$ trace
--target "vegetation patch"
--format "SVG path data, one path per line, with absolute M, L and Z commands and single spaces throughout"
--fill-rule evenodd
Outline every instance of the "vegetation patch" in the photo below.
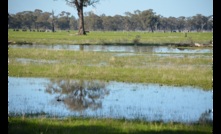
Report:
M 86 118 L 80 118 L 82 117 L 60 119 L 58 118 L 47 118 L 43 117 L 33 118 L 23 116 L 21 117 L 9 117 L 8 133 L 20 133 L 24 134 L 35 133 L 60 134 L 89 134 L 93 133 L 100 134 L 105 134 L 109 133 L 111 134 L 115 133 L 140 134 L 146 133 L 157 134 L 161 133 L 166 134 L 211 134 L 212 130 L 212 124 L 186 124 L 170 122 L 169 123 L 157 122 L 149 122 L 132 120 L 118 119 L 108 119 Z
M 9 54 L 9 58 L 10 62 L 9 64 L 10 76 L 14 76 L 49 77 L 68 78 L 77 79 L 96 79 L 108 81 L 134 82 L 149 83 L 159 83 L 168 85 L 185 86 L 196 86 L 208 90 L 212 90 L 212 59 L 207 57 L 213 56 L 211 53 L 207 54 L 186 54 L 181 58 L 176 56 L 178 54 L 169 54 L 172 56 L 158 56 L 152 53 L 142 53 L 142 55 L 121 56 L 117 56 L 118 53 L 110 52 L 88 52 L 80 51 L 58 50 L 35 49 L 19 48 L 10 48 Z M 44 60 L 44 63 L 39 64 L 38 62 L 27 62 L 23 63 L 18 61 L 19 58 L 39 61 Z M 58 61 L 52 63 L 49 61 Z
M 11 29 L 9 29 L 8 34 L 9 35 L 8 40 L 12 42 L 19 43 L 26 42 L 34 44 L 87 44 L 114 45 L 125 45 L 123 44 L 132 45 L 154 45 L 152 44 L 161 45 L 171 45 L 188 44 L 189 47 L 192 43 L 210 44 L 211 42 L 213 33 L 209 32 L 201 33 L 188 33 L 188 37 L 184 37 L 184 33 L 167 33 L 157 32 L 153 33 L 143 32 L 136 32 L 132 31 L 122 32 L 105 31 L 107 32 L 97 31 L 92 31 L 86 36 L 78 36 L 76 35 L 77 31 L 72 31 L 68 32 L 66 31 L 54 32 L 56 33 L 48 32 L 30 32 L 14 31 Z

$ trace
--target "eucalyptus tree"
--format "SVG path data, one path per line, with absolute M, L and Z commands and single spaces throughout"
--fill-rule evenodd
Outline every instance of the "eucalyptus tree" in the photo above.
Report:
M 157 28 L 160 22 L 160 17 L 154 14 L 151 14 L 149 17 L 149 26 L 152 32 L 154 32 L 155 28 L 157 31 Z
M 57 19 L 57 24 L 60 29 L 65 30 L 67 29 L 70 30 L 70 16 L 69 18 L 70 13 L 65 11 L 62 11 L 59 15 L 59 17 Z
M 19 12 L 15 15 L 18 17 L 19 21 L 21 21 L 22 28 L 27 28 L 31 29 L 33 22 L 34 24 L 34 19 L 33 12 L 31 11 L 22 11 L 24 12 Z
M 131 18 L 133 14 L 129 12 L 125 12 L 126 17 L 125 15 L 124 20 L 124 29 L 128 31 L 131 30 L 133 30 L 133 23 Z
M 179 31 L 180 32 L 185 28 L 186 22 L 186 18 L 183 16 L 181 16 L 177 18 L 177 28 Z
M 192 17 L 187 17 L 186 19 L 186 23 L 185 28 L 189 31 L 193 30 L 194 27 L 194 23 Z
M 193 21 L 196 28 L 198 32 L 203 30 L 205 25 L 207 24 L 208 18 L 207 17 L 200 14 L 196 14 L 198 15 L 193 16 Z
M 142 24 L 142 30 L 148 30 L 146 29 L 150 26 L 153 33 L 154 18 L 154 14 L 152 9 L 148 9 L 150 10 L 145 10 L 140 13 L 138 12 L 141 24 Z
M 108 16 L 103 15 L 101 16 L 102 20 L 103 29 L 106 31 L 116 30 L 114 26 L 113 25 L 113 19 L 112 18 L 114 17 Z
M 34 21 L 35 29 L 37 29 L 37 31 L 39 26 L 38 25 L 39 20 L 38 19 L 42 13 L 43 11 L 39 9 L 35 9 L 33 14 L 34 14 L 35 23 Z
M 124 28 L 123 26 L 124 30 L 129 31 L 131 26 L 131 21 L 129 17 L 127 16 L 125 16 L 123 21 L 124 25 Z
M 160 27 L 164 32 L 165 33 L 168 28 L 168 22 L 166 17 L 160 16 L 159 21 L 160 21 L 159 24 L 160 22 Z
M 65 16 L 61 16 L 63 17 L 59 17 L 57 20 L 57 24 L 58 28 L 62 30 L 66 30 L 70 28 L 69 23 L 69 22 Z
M 133 30 L 133 31 L 137 29 L 142 29 L 140 27 L 140 23 L 138 19 L 138 15 L 134 11 L 134 14 L 129 12 L 125 12 L 126 17 L 125 15 L 124 20 L 125 26 L 123 27 L 126 27 L 126 30 Z
M 8 19 L 10 19 L 9 24 L 9 28 L 11 28 L 18 29 L 22 27 L 22 23 L 21 19 L 22 21 L 21 17 L 20 19 L 21 15 L 14 14 L 10 14 L 10 18 Z
M 85 23 L 85 28 L 89 30 L 102 30 L 103 28 L 102 24 L 102 20 L 101 17 L 95 14 L 91 11 L 90 12 L 86 12 L 84 16 L 86 17 L 84 17 Z
M 44 12 L 39 15 L 41 16 L 38 16 L 36 21 L 37 25 L 37 29 L 40 27 L 46 29 L 47 28 L 51 28 L 50 19 L 51 13 L 49 12 Z
M 69 25 L 71 29 L 76 30 L 77 30 L 78 24 L 77 23 L 77 19 L 72 15 L 70 18 Z
M 171 32 L 174 32 L 172 31 L 176 30 L 177 26 L 177 19 L 175 17 L 171 17 L 171 15 L 167 20 L 168 22 L 168 26 Z
M 133 26 L 135 27 L 135 30 L 144 30 L 146 27 L 145 23 L 141 14 L 141 11 L 139 10 L 135 10 L 134 13 L 131 18 L 133 22 Z
M 155 29 L 156 29 L 157 25 L 159 22 L 159 16 L 156 15 L 154 11 L 153 13 L 153 9 L 148 9 L 150 10 L 139 11 L 141 10 L 136 10 L 135 9 L 134 14 L 132 18 L 134 20 L 136 20 L 137 24 L 136 22 L 136 26 L 137 28 L 135 29 L 143 30 L 147 30 L 149 27 L 153 33 Z
M 105 31 L 111 30 L 111 24 L 112 26 L 111 22 L 112 24 L 112 19 L 111 18 L 113 17 L 109 16 L 104 15 L 106 14 L 101 14 L 100 17 L 102 21 L 102 30 Z
M 77 10 L 79 19 L 78 32 L 79 35 L 86 35 L 85 29 L 84 26 L 84 17 L 83 8 L 89 6 L 95 6 L 94 4 L 98 3 L 100 1 L 98 0 L 65 0 L 68 5 L 72 7 L 75 7 Z
M 213 28 L 213 15 L 212 15 L 208 16 L 207 30 L 212 30 Z
M 112 19 L 113 19 L 112 27 L 113 25 L 114 30 L 122 30 L 120 31 L 124 30 L 124 17 L 120 15 L 115 15 L 115 17 L 114 15 Z

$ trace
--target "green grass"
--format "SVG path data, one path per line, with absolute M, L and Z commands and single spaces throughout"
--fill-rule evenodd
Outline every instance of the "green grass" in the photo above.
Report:
M 177 123 L 169 122 L 171 123 L 155 122 L 149 122 L 119 119 L 118 120 L 114 119 L 107 119 L 85 118 L 68 118 L 64 119 L 52 118 L 47 118 L 43 117 L 37 118 L 29 118 L 23 116 L 23 117 L 9 117 L 8 133 L 11 134 L 31 134 L 29 133 L 38 134 L 93 134 L 108 134 L 106 133 L 112 134 L 116 133 L 125 134 L 211 134 L 212 130 L 212 124 L 187 124 Z
M 138 35 L 139 36 L 140 36 L 139 40 L 139 44 L 144 44 L 149 45 L 153 44 L 158 45 L 164 45 L 185 43 L 190 44 L 191 42 L 195 42 L 208 44 L 212 39 L 213 33 L 209 32 L 201 33 L 188 33 L 186 38 L 184 33 L 169 33 L 171 32 L 166 33 L 156 32 L 157 33 L 139 32 L 118 32 L 108 31 L 104 32 L 98 31 L 92 31 L 85 36 L 80 36 L 76 35 L 77 31 L 69 31 L 71 32 L 63 31 L 58 31 L 54 33 L 48 32 L 31 32 L 13 31 L 11 28 L 8 32 L 8 40 L 14 42 L 24 44 L 22 43 L 44 44 L 107 44 L 105 45 L 111 44 L 132 45 L 134 45 L 134 41 Z
M 96 79 L 108 81 L 135 82 L 148 83 L 158 83 L 167 85 L 184 86 L 193 86 L 200 87 L 207 90 L 212 90 L 212 59 L 210 58 L 213 54 L 183 54 L 183 58 L 177 57 L 176 58 L 177 54 L 169 54 L 172 56 L 157 56 L 152 53 L 142 53 L 142 55 L 124 56 L 117 56 L 118 53 L 100 52 L 90 52 L 78 51 L 58 50 L 34 49 L 10 48 L 9 53 L 9 58 L 10 62 L 9 64 L 10 76 L 16 76 L 23 77 L 21 76 L 40 77 L 66 78 L 77 79 Z M 36 60 L 41 61 L 45 61 L 46 63 L 40 63 L 34 62 L 36 61 L 25 63 L 19 62 L 15 59 L 22 58 Z M 46 61 L 57 61 L 54 63 L 48 63 Z M 195 56 L 194 58 L 191 56 Z

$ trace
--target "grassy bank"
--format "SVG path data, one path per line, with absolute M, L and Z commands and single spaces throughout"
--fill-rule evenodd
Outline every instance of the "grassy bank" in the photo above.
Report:
M 158 56 L 151 53 L 145 53 L 134 55 L 129 56 L 127 55 L 123 56 L 119 56 L 118 53 L 110 52 L 89 52 L 79 51 L 57 50 L 35 49 L 10 48 L 9 54 L 9 58 L 10 62 L 9 64 L 10 76 L 19 76 L 44 77 L 80 79 L 96 79 L 108 81 L 135 82 L 150 83 L 157 83 L 169 85 L 184 86 L 196 86 L 208 90 L 212 89 L 212 59 L 210 58 L 213 54 L 181 54 L 182 57 L 178 57 L 177 54 L 170 54 L 170 56 Z M 22 62 L 18 61 L 19 58 L 23 60 L 29 60 L 29 62 Z
M 126 32 L 121 31 L 115 32 L 105 31 L 107 32 L 96 31 L 92 31 L 85 36 L 80 36 L 76 35 L 77 31 L 69 31 L 71 32 L 63 31 L 58 31 L 54 33 L 50 32 L 29 32 L 31 31 L 24 32 L 20 30 L 21 31 L 13 31 L 11 28 L 8 32 L 8 40 L 12 42 L 23 44 L 25 43 L 40 44 L 107 44 L 105 45 L 112 44 L 118 44 L 125 45 L 132 44 L 130 45 L 139 44 L 144 44 L 149 45 L 153 44 L 158 45 L 181 44 L 188 44 L 197 42 L 200 43 L 208 44 L 211 42 L 213 33 L 209 32 L 201 33 L 187 33 L 187 37 L 185 37 L 185 33 L 162 33 L 136 32 Z
M 94 133 L 99 134 L 107 134 L 107 133 L 111 134 L 115 133 L 128 134 L 157 134 L 211 134 L 212 130 L 212 125 L 206 124 L 192 124 L 170 123 L 154 122 L 134 121 L 124 120 L 106 119 L 84 118 L 68 118 L 66 119 L 48 118 L 41 117 L 39 118 L 13 117 L 9 117 L 8 134 L 20 133 L 25 134 L 35 133 L 46 134 L 44 133 L 51 134 L 90 134 Z

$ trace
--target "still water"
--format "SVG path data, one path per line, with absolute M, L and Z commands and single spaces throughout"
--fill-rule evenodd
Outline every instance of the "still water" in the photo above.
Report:
M 45 114 L 49 116 L 63 117 L 74 116 L 105 118 L 115 118 L 138 119 L 142 119 L 148 121 L 162 121 L 166 122 L 170 121 L 179 122 L 185 122 L 185 123 L 198 121 L 201 119 L 208 118 L 209 120 L 213 120 L 213 115 L 210 111 L 213 106 L 212 97 L 213 93 L 210 91 L 205 91 L 199 88 L 187 87 L 182 87 L 164 86 L 156 84 L 128 83 L 117 82 L 113 81 L 107 82 L 95 80 L 91 81 L 81 80 L 65 80 L 41 78 L 29 78 L 9 77 L 8 93 L 9 105 L 8 111 L 11 116 L 16 115 L 39 114 Z
M 165 46 L 127 46 L 109 45 L 58 45 L 60 44 L 54 45 L 39 45 L 41 44 L 35 45 L 29 45 L 23 44 L 25 45 L 10 45 L 11 48 L 40 48 L 58 50 L 66 50 L 85 51 L 93 51 L 112 52 L 128 52 L 132 53 L 143 52 L 162 53 L 211 53 L 213 52 L 212 48 L 181 48 Z

